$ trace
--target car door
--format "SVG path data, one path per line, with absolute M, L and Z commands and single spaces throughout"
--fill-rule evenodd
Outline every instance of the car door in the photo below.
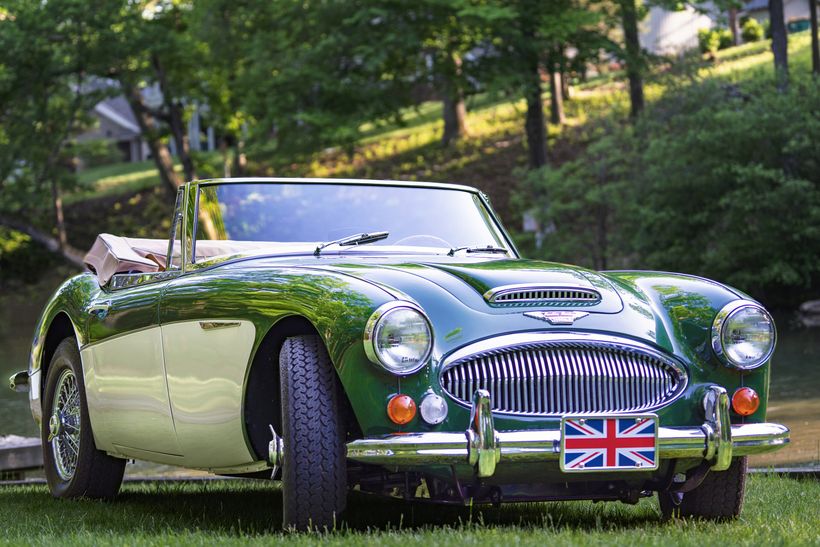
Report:
M 173 455 L 180 453 L 173 424 L 165 377 L 161 330 L 158 321 L 159 294 L 167 282 L 157 282 L 115 291 L 104 291 L 91 305 L 94 310 L 89 319 L 89 343 L 82 348 L 86 389 L 89 411 L 95 433 L 113 447 L 114 452 L 129 454 L 136 450 Z
M 162 335 L 158 315 L 161 292 L 181 273 L 172 261 L 167 270 L 149 274 L 117 274 L 90 305 L 87 329 L 88 335 L 87 343 L 81 348 L 88 405 L 98 447 L 112 452 L 159 461 L 173 462 L 181 453 L 174 426 L 166 379 Z M 180 223 L 183 194 L 180 190 L 175 210 L 168 255 L 172 256 L 179 243 L 175 236 Z

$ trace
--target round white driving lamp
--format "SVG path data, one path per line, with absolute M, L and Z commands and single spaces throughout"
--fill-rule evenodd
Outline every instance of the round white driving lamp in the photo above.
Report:
M 729 366 L 743 370 L 753 369 L 765 363 L 771 356 L 775 347 L 776 333 L 773 319 L 765 309 L 752 302 L 740 300 L 727 304 L 717 315 L 712 328 L 712 346 L 717 356 Z
M 391 373 L 398 375 L 406 375 L 415 372 L 424 366 L 432 350 L 432 332 L 429 321 L 420 308 L 411 302 L 396 301 L 386 304 L 378 308 L 370 317 L 365 328 L 364 343 L 365 352 L 369 359 Z

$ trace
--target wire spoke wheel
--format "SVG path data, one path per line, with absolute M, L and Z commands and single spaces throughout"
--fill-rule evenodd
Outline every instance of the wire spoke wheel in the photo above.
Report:
M 63 481 L 71 481 L 76 471 L 79 458 L 81 433 L 81 411 L 79 391 L 76 378 L 71 369 L 65 369 L 60 375 L 57 381 L 51 415 L 49 422 L 49 439 L 54 455 L 56 471 Z

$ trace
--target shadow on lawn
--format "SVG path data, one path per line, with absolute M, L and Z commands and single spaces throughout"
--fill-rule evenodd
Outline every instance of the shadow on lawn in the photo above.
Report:
M 127 486 L 114 502 L 53 500 L 41 487 L 21 492 L 4 502 L 18 505 L 26 520 L 58 522 L 68 520 L 81 523 L 83 531 L 95 534 L 116 530 L 118 534 L 151 534 L 197 532 L 204 531 L 228 535 L 263 535 L 282 531 L 282 498 L 277 482 L 229 482 L 177 483 L 151 483 Z M 344 522 L 336 527 L 342 530 L 361 531 L 430 529 L 448 526 L 490 525 L 559 530 L 566 529 L 627 529 L 660 522 L 652 499 L 633 507 L 617 503 L 566 502 L 531 504 L 510 504 L 497 509 L 487 506 L 473 508 L 406 502 L 352 492 Z

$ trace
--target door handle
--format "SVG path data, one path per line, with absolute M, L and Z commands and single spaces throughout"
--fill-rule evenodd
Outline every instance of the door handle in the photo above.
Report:
M 110 309 L 111 305 L 111 301 L 105 301 L 92 304 L 89 306 L 88 310 L 90 314 L 95 315 L 100 319 L 104 319 L 107 315 Z

